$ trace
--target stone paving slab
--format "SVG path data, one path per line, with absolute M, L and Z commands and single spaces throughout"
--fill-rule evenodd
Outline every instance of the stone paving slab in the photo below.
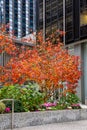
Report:
M 60 123 L 50 124 L 38 126 L 33 126 L 21 128 L 13 129 L 14 130 L 87 130 L 87 120 L 81 120 L 83 121 L 78 121 L 68 122 Z M 6 128 L 6 130 L 7 130 L 7 129 Z M 10 130 L 10 129 L 9 128 L 9 130 Z

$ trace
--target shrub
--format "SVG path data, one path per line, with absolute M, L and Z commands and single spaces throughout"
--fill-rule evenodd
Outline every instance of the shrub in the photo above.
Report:
M 21 100 L 24 107 L 25 112 L 26 111 L 30 111 L 28 110 L 33 111 L 37 110 L 44 101 L 44 94 L 40 92 L 39 91 L 39 87 L 35 85 L 37 84 L 32 84 L 34 85 L 31 84 L 27 84 L 29 85 L 25 85 L 24 88 L 21 89 L 21 93 L 22 93 L 20 97 L 20 101 Z
M 0 113 L 4 113 L 6 107 L 4 103 L 2 102 L 0 102 Z
M 6 87 L 8 86 L 4 86 L 4 87 L 0 89 L 0 99 L 18 99 L 16 98 L 20 97 L 20 92 L 19 94 L 20 90 L 19 92 L 20 88 L 21 87 L 15 86 L 9 85 L 11 86 Z
M 7 98 L 11 99 L 14 99 L 14 111 L 16 112 L 29 111 L 33 111 L 38 109 L 43 102 L 44 97 L 43 93 L 39 92 L 39 87 L 35 84 L 27 84 L 29 85 L 25 85 L 21 87 L 17 86 L 19 85 L 14 86 L 10 86 L 1 88 L 0 91 L 0 99 L 9 99 Z M 6 104 L 7 107 L 11 107 L 9 108 L 12 109 L 11 104 L 11 102 L 7 101 Z
M 76 104 L 80 102 L 80 100 L 77 95 L 69 92 L 65 95 L 62 95 L 62 96 L 59 101 L 59 105 L 62 105 L 63 108 L 68 108 L 66 107 L 73 105 L 71 104 Z

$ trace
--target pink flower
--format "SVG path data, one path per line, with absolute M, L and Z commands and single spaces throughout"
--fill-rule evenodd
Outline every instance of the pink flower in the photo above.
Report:
M 75 107 L 80 107 L 80 105 L 78 104 L 73 104 L 70 106 Z
M 49 103 L 44 103 L 43 106 L 48 107 L 56 106 L 56 103 L 52 103 L 48 102 Z
M 5 110 L 5 112 L 8 112 L 6 113 L 10 112 L 10 108 L 8 106 Z

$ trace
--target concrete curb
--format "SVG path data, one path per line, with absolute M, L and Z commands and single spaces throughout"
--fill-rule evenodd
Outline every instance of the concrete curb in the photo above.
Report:
M 14 125 L 13 123 L 14 128 L 19 128 L 33 126 L 42 125 L 54 123 L 66 122 L 73 121 L 82 120 L 86 120 L 87 118 L 87 109 L 80 109 L 78 110 L 65 110 L 49 111 L 33 112 L 16 113 L 14 113 Z M 11 127 L 11 114 L 0 114 L 0 130 L 6 129 L 10 129 Z

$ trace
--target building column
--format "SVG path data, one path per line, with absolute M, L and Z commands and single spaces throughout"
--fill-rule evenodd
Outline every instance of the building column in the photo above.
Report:
M 85 104 L 87 104 L 87 42 L 85 43 L 84 43 L 82 47 L 84 47 L 82 49 L 83 51 L 82 56 L 83 56 L 82 60 L 83 66 L 82 67 L 83 73 L 82 74 L 83 80 L 83 84 L 82 88 L 84 89 L 84 94 Z
M 84 102 L 83 99 L 84 101 L 83 97 L 84 99 L 83 95 L 84 97 L 83 92 L 84 94 L 84 89 L 82 83 L 83 85 L 83 80 L 82 77 L 79 81 L 79 83 L 77 89 L 77 94 L 81 101 Z M 75 45 L 74 48 L 74 55 L 76 56 L 80 56 L 81 60 L 82 58 L 82 51 L 81 44 L 77 44 L 79 45 Z M 80 67 L 82 67 L 81 65 Z
M 14 20 L 14 11 L 13 13 L 14 9 L 13 10 L 14 6 L 14 0 L 9 0 L 9 24 L 10 24 L 9 28 L 9 32 L 12 37 L 13 33 L 14 30 L 13 29 L 14 22 L 13 24 Z
M 36 32 L 36 0 L 33 0 L 33 32 Z
M 26 0 L 26 35 L 30 34 L 29 33 L 30 20 L 29 17 L 30 19 L 30 0 Z
M 22 19 L 22 0 L 18 0 L 18 38 L 21 38 L 22 36 L 22 21 L 21 23 Z

